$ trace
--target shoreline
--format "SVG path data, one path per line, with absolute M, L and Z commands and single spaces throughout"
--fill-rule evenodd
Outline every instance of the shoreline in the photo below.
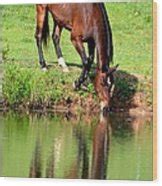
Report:
M 18 112 L 23 113 L 32 113 L 49 114 L 47 113 L 55 114 L 59 114 L 64 113 L 64 114 L 68 113 L 74 115 L 78 115 L 78 113 L 82 113 L 86 115 L 92 115 L 100 113 L 99 103 L 95 101 L 91 98 L 90 98 L 86 100 L 85 99 L 73 100 L 63 100 L 56 104 L 49 105 L 47 104 L 33 104 L 33 103 L 13 105 L 11 106 L 2 101 L 0 101 L 0 113 L 6 113 L 10 111 Z M 109 114 L 110 113 L 128 113 L 130 116 L 135 117 L 151 117 L 153 116 L 153 112 L 152 108 L 142 104 L 138 105 L 132 104 L 128 106 L 124 107 L 115 107 L 116 103 L 111 103 L 110 110 Z
M 74 91 L 71 85 L 77 71 L 71 70 L 71 73 L 75 73 L 70 76 L 70 79 L 68 74 L 61 73 L 59 68 L 57 65 L 54 72 L 51 68 L 47 73 L 42 74 L 39 69 L 24 69 L 18 66 L 19 65 L 7 65 L 7 69 L 5 70 L 3 86 L 3 94 L 0 100 L 0 113 L 9 110 L 19 110 L 23 112 L 38 111 L 43 113 L 46 112 L 69 112 L 74 113 L 83 112 L 91 114 L 98 113 L 100 112 L 99 103 L 98 97 L 96 95 L 93 86 L 93 76 L 88 83 L 87 90 Z M 129 112 L 133 114 L 145 115 L 149 115 L 153 112 L 152 91 L 152 83 L 150 79 L 136 74 L 130 74 L 123 70 L 119 70 L 114 74 L 115 80 L 115 86 L 110 103 L 110 107 L 112 112 Z M 55 71 L 58 69 L 58 72 Z

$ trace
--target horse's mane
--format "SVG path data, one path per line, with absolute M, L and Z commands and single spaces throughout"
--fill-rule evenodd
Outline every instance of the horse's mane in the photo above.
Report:
M 104 7 L 104 3 L 99 3 L 99 6 L 101 11 L 103 15 L 104 22 L 106 31 L 107 35 L 106 33 L 107 45 L 107 53 L 109 62 L 113 62 L 113 46 L 112 33 L 108 17 L 105 6 Z

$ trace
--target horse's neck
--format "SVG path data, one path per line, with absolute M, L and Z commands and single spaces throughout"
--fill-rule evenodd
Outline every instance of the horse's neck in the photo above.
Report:
M 94 38 L 96 44 L 97 60 L 97 64 L 99 69 L 102 70 L 103 66 L 107 65 L 107 61 L 108 57 L 107 52 L 107 40 L 105 39 L 106 31 L 105 32 L 104 28 L 100 28 L 105 26 L 102 24 L 100 24 L 98 29 L 96 33 L 93 35 L 95 35 Z

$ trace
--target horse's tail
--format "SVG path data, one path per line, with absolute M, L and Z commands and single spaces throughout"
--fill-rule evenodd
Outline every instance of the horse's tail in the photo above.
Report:
M 47 46 L 48 42 L 49 34 L 50 33 L 49 28 L 48 13 L 48 9 L 46 8 L 45 16 L 43 26 L 42 35 L 42 39 L 44 46 Z
M 103 15 L 104 22 L 106 31 L 107 47 L 107 53 L 109 62 L 113 62 L 113 45 L 112 32 L 110 24 L 106 10 L 105 5 L 104 7 L 104 3 L 99 3 L 100 8 Z

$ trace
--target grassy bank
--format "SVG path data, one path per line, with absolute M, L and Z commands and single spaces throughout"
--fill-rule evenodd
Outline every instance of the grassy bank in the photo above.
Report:
M 3 95 L 6 104 L 11 106 L 22 105 L 29 107 L 37 106 L 50 107 L 59 104 L 67 104 L 85 102 L 83 103 L 92 102 L 97 104 L 97 99 L 91 82 L 88 86 L 88 90 L 75 92 L 72 87 L 72 82 L 78 78 L 81 68 L 77 65 L 81 65 L 80 58 L 71 44 L 69 32 L 65 31 L 63 33 L 61 41 L 64 56 L 70 69 L 70 73 L 62 73 L 61 68 L 57 66 L 57 59 L 51 41 L 50 41 L 48 50 L 45 51 L 45 55 L 48 63 L 51 66 L 48 72 L 44 73 L 40 71 L 37 56 L 37 50 L 34 39 L 35 25 L 35 7 L 32 5 L 28 6 L 7 6 L 3 7 L 3 23 L 2 27 L 3 31 L 3 57 L 5 62 L 4 67 L 3 90 Z M 112 26 L 113 36 L 115 51 L 114 62 L 120 64 L 120 68 L 116 75 L 116 87 L 113 99 L 112 100 L 112 105 L 122 108 L 137 104 L 141 104 L 150 107 L 152 104 L 152 18 L 151 16 L 152 8 L 150 3 L 107 3 L 106 6 Z M 50 18 L 51 29 L 52 31 L 52 22 Z

